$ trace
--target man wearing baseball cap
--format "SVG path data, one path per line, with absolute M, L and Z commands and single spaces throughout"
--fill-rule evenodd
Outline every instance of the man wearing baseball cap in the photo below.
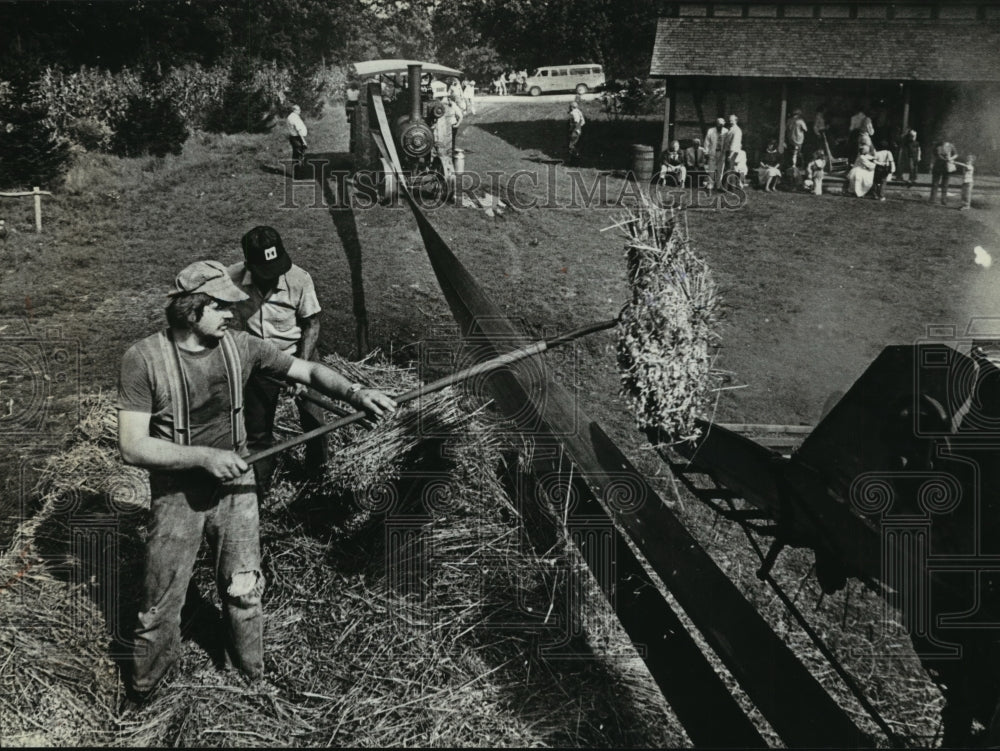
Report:
M 277 231 L 270 226 L 256 226 L 243 236 L 241 241 L 245 261 L 229 267 L 228 272 L 235 285 L 247 296 L 233 310 L 249 334 L 273 343 L 284 353 L 312 361 L 320 331 L 319 314 L 321 310 L 311 275 L 292 262 Z M 270 447 L 274 444 L 273 428 L 281 384 L 261 373 L 250 376 L 245 395 L 245 413 L 249 450 L 253 453 Z M 302 429 L 306 432 L 322 425 L 325 420 L 321 409 L 305 399 L 296 398 Z M 325 465 L 327 458 L 325 437 L 307 442 L 305 459 L 307 470 L 316 473 Z M 274 457 L 255 463 L 256 480 L 263 493 L 270 485 L 276 462 Z M 300 384 L 294 384 L 292 394 L 300 397 L 306 389 Z
M 234 316 L 232 306 L 247 299 L 247 294 L 234 285 L 224 265 L 216 261 L 198 261 L 181 270 L 168 293 L 167 328 L 132 345 L 122 359 L 118 399 L 118 444 L 124 462 L 149 469 L 151 519 L 146 547 L 143 594 L 134 640 L 132 669 L 128 685 L 130 701 L 140 703 L 147 698 L 175 660 L 180 644 L 181 610 L 203 535 L 211 541 L 227 636 L 227 656 L 249 679 L 259 678 L 263 672 L 261 593 L 265 584 L 261 571 L 256 487 L 246 461 L 246 434 L 242 412 L 244 387 L 254 371 L 306 384 L 332 397 L 345 400 L 376 418 L 395 408 L 395 401 L 378 391 L 356 388 L 343 376 L 322 365 L 293 357 L 265 340 L 228 328 Z

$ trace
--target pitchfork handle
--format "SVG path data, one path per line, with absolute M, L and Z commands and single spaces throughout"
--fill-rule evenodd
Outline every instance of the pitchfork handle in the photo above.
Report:
M 506 366 L 587 335 L 614 327 L 618 322 L 618 318 L 594 323 L 548 340 L 540 340 L 526 347 L 506 353 L 408 391 L 394 398 L 397 404 L 402 404 L 477 376 Z M 288 449 L 317 437 L 362 420 L 369 415 L 364 411 L 357 411 L 339 419 L 316 428 L 274 446 L 251 455 L 245 461 L 249 464 L 268 458 Z

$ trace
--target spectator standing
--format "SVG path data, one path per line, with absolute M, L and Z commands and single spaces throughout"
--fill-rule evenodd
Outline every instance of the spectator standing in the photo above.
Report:
M 963 203 L 959 210 L 969 210 L 971 207 L 971 202 L 974 179 L 974 171 L 975 155 L 969 154 L 964 163 L 955 161 L 955 165 L 963 167 L 962 192 L 961 194 Z
M 271 343 L 284 353 L 308 361 L 313 359 L 320 331 L 319 316 L 321 310 L 311 275 L 292 262 L 277 231 L 269 226 L 256 226 L 241 238 L 245 262 L 233 264 L 226 270 L 233 282 L 247 297 L 235 305 L 234 312 L 246 331 L 253 336 Z M 274 421 L 282 385 L 255 373 L 250 377 L 245 390 L 244 416 L 246 423 L 248 449 L 253 453 L 269 448 L 274 444 Z M 327 462 L 326 439 L 321 437 L 307 443 L 305 461 L 308 471 L 317 474 Z M 304 432 L 321 426 L 325 422 L 322 410 L 308 401 L 296 399 L 301 425 Z M 265 493 L 270 486 L 276 464 L 274 457 L 256 462 L 255 470 L 259 489 Z M 306 391 L 303 387 L 295 386 L 292 392 L 298 398 Z
M 777 142 L 772 139 L 760 159 L 760 165 L 757 171 L 758 179 L 758 185 L 766 192 L 775 192 L 777 182 L 781 176 L 781 172 L 779 166 L 781 157 L 777 149 Z
M 742 131 L 738 124 L 738 119 L 735 114 L 731 114 L 728 119 L 728 132 L 725 139 L 726 165 L 728 169 L 734 169 L 737 156 L 742 149 Z
M 346 89 L 345 102 L 345 108 L 347 119 L 349 125 L 353 124 L 354 115 L 358 105 L 360 96 L 360 88 L 358 82 L 351 82 Z
M 741 189 L 745 187 L 748 173 L 747 157 L 745 149 L 741 149 L 732 156 L 731 170 L 737 176 L 737 187 Z
M 527 92 L 527 81 L 528 75 L 526 69 L 523 69 L 518 72 L 518 86 L 519 92 L 523 94 Z
M 786 123 L 786 138 L 791 151 L 790 166 L 793 168 L 798 167 L 798 164 L 808 127 L 803 117 L 801 109 L 796 109 Z
M 687 171 L 684 162 L 684 155 L 681 151 L 679 142 L 675 140 L 670 143 L 670 148 L 668 152 L 664 154 L 659 175 L 658 181 L 661 185 L 666 183 L 668 177 L 670 177 L 672 182 L 680 188 L 684 185 Z
M 862 109 L 858 107 L 854 115 L 851 117 L 849 125 L 849 135 L 850 157 L 853 161 L 857 157 L 860 145 L 859 140 L 862 133 L 864 131 L 870 140 L 872 133 L 866 132 L 871 125 L 870 120 Z
M 300 115 L 301 109 L 299 105 L 294 104 L 287 118 L 288 134 L 289 141 L 292 149 L 292 156 L 295 166 L 301 166 L 304 162 L 307 145 L 306 138 L 308 134 L 308 130 Z
M 460 126 L 464 118 L 462 107 L 459 106 L 458 102 L 449 99 L 449 112 L 446 116 L 450 118 L 451 130 L 451 151 L 449 156 L 453 156 L 455 148 L 457 147 L 457 134 Z
M 467 113 L 471 115 L 476 115 L 475 104 L 475 80 L 467 80 L 463 88 L 463 97 L 466 101 Z
M 813 158 L 806 167 L 806 173 L 807 175 L 805 184 L 806 188 L 811 189 L 814 195 L 822 195 L 823 185 L 823 181 L 825 177 L 826 161 L 824 150 L 816 150 L 813 155 Z
M 913 185 L 916 181 L 918 175 L 919 165 L 922 156 L 917 131 L 910 127 L 903 135 L 900 150 L 900 173 L 909 172 L 909 184 Z
M 574 101 L 570 103 L 568 112 L 569 118 L 568 124 L 569 128 L 568 149 L 569 156 L 568 163 L 575 163 L 579 157 L 579 140 L 582 134 L 582 129 L 585 124 L 585 118 L 577 102 Z
M 507 93 L 512 95 L 517 94 L 517 78 L 513 68 L 507 72 L 506 81 L 506 85 Z
M 880 201 L 885 201 L 884 192 L 884 186 L 896 169 L 895 161 L 887 141 L 882 139 L 879 144 L 879 149 L 874 153 L 873 158 L 875 166 L 874 169 L 872 197 Z
M 725 141 L 728 131 L 725 126 L 725 118 L 718 117 L 715 126 L 708 130 L 705 137 L 705 149 L 707 153 L 708 190 L 721 189 L 722 185 L 722 176 L 725 169 L 726 154 L 725 147 Z
M 507 94 L 505 74 L 501 71 L 494 83 L 496 87 L 498 95 L 504 96 Z
M 464 113 L 467 108 L 462 87 L 457 77 L 452 77 L 448 79 L 448 97 L 456 107 Z
M 955 162 L 958 155 L 954 146 L 947 139 L 943 139 L 935 145 L 933 154 L 932 179 L 930 201 L 933 202 L 940 191 L 940 201 L 942 205 L 946 205 L 949 178 L 951 173 L 957 170 Z

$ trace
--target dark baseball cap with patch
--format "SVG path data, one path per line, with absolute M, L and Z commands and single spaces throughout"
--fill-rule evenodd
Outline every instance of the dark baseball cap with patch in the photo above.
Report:
M 255 275 L 265 279 L 275 279 L 288 271 L 293 263 L 285 250 L 279 233 L 270 226 L 256 226 L 244 235 L 241 242 L 244 253 L 247 268 Z

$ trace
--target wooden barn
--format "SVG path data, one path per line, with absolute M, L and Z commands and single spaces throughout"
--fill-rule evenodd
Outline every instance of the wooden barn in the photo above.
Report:
M 834 154 L 846 143 L 851 116 L 860 108 L 872 119 L 876 132 L 873 140 L 895 143 L 906 126 L 915 128 L 923 148 L 925 168 L 934 140 L 946 136 L 962 154 L 976 153 L 981 170 L 1000 170 L 1000 5 L 980 2 L 911 2 L 866 2 L 816 3 L 789 2 L 761 3 L 731 2 L 673 3 L 659 20 L 650 67 L 651 77 L 664 79 L 666 90 L 662 146 L 673 138 L 685 139 L 702 135 L 718 116 L 738 115 L 750 159 L 771 137 L 784 142 L 784 120 L 798 108 L 811 127 L 817 110 L 823 109 Z

